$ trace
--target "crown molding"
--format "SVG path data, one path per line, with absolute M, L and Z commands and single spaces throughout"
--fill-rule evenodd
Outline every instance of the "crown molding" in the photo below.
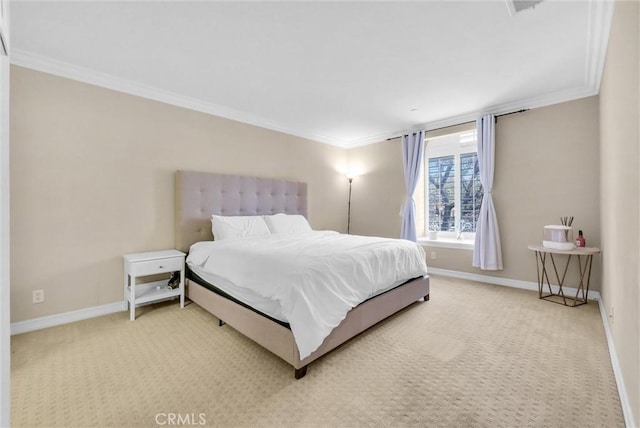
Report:
M 589 22 L 587 32 L 588 47 L 586 68 L 585 73 L 585 83 L 587 87 L 591 88 L 597 93 L 599 93 L 606 57 L 606 53 L 613 17 L 615 2 L 612 0 L 591 0 L 589 4 Z
M 120 78 L 101 72 L 18 49 L 12 49 L 10 59 L 12 64 L 63 77 L 176 106 L 209 114 L 317 142 L 348 149 L 381 142 L 398 137 L 406 133 L 421 130 L 431 130 L 472 121 L 484 114 L 502 114 L 522 109 L 531 109 L 569 101 L 598 94 L 606 57 L 606 52 L 614 7 L 614 0 L 589 0 L 589 24 L 586 30 L 587 38 L 587 56 L 585 67 L 584 86 L 554 92 L 512 102 L 485 107 L 481 110 L 466 112 L 462 114 L 426 123 L 418 124 L 408 129 L 397 130 L 348 141 L 340 140 L 321 134 L 309 133 L 304 130 L 285 126 L 248 113 L 136 82 Z
M 543 95 L 516 101 L 487 107 L 477 111 L 470 112 L 440 120 L 434 121 L 411 127 L 410 129 L 396 130 L 398 131 L 372 136 L 342 144 L 344 148 L 353 148 L 381 142 L 401 136 L 410 132 L 415 132 L 421 130 L 427 131 L 474 121 L 479 117 L 485 114 L 491 114 L 498 115 L 508 113 L 522 109 L 532 109 L 570 101 L 591 96 L 598 94 L 598 89 L 590 87 L 581 87 L 558 91 Z
M 340 141 L 321 134 L 310 134 L 298 129 L 290 128 L 241 111 L 212 103 L 205 102 L 198 99 L 118 77 L 88 68 L 57 60 L 30 52 L 18 49 L 12 49 L 10 58 L 11 64 L 113 90 L 196 111 L 279 132 L 322 143 L 344 148 L 344 144 Z

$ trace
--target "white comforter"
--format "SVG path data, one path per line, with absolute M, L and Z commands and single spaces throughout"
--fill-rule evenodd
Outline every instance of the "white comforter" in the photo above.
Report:
M 316 231 L 296 234 L 277 234 L 228 240 L 195 243 L 191 248 L 186 263 L 198 266 L 240 287 L 248 288 L 261 296 L 278 302 L 290 326 L 298 346 L 301 360 L 311 354 L 346 316 L 349 310 L 365 300 L 409 279 L 425 275 L 427 271 L 424 250 L 419 244 L 404 240 L 348 235 L 330 231 Z

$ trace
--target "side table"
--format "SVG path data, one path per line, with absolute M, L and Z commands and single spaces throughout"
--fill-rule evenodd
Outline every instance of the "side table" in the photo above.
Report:
M 590 247 L 578 247 L 571 250 L 560 250 L 548 248 L 540 245 L 529 245 L 527 249 L 535 251 L 536 261 L 539 298 L 573 307 L 588 303 L 587 298 L 589 289 L 593 255 L 601 252 L 600 248 Z M 564 283 L 569 266 L 574 256 L 577 261 L 579 277 L 575 296 L 566 296 L 563 290 Z M 558 293 L 553 293 L 549 277 L 549 271 L 547 267 L 547 259 L 550 260 L 558 287 Z M 567 256 L 564 267 L 560 266 L 562 269 L 562 274 L 560 277 L 558 267 L 559 265 L 554 257 L 559 255 Z M 543 295 L 545 283 L 548 288 L 548 294 Z M 553 297 L 558 297 L 561 299 L 550 299 Z
M 163 250 L 143 253 L 136 253 L 124 255 L 124 297 L 130 307 L 130 321 L 135 320 L 135 307 L 139 304 L 153 302 L 179 296 L 180 300 L 180 307 L 184 308 L 185 262 L 185 253 L 177 250 Z M 178 288 L 172 289 L 167 286 L 167 281 L 160 281 L 137 285 L 135 281 L 137 277 L 173 272 L 180 271 L 180 283 Z

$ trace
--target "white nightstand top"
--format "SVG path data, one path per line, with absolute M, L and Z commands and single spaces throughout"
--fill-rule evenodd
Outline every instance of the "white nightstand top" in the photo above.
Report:
M 123 255 L 125 260 L 131 263 L 153 260 L 170 258 L 175 257 L 181 257 L 186 255 L 185 253 L 174 249 L 166 250 L 147 252 L 135 253 L 127 254 Z

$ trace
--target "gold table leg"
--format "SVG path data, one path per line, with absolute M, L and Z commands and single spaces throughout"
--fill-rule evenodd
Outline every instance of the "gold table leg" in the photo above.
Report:
M 580 255 L 576 255 L 580 277 L 580 281 L 576 291 L 575 297 L 565 296 L 563 288 L 568 270 L 573 254 L 569 254 L 561 275 L 559 274 L 558 267 L 553 256 L 553 253 L 549 253 L 554 272 L 558 285 L 558 293 L 554 293 L 552 289 L 546 265 L 547 253 L 540 251 L 535 251 L 538 282 L 539 299 L 544 299 L 556 303 L 574 307 L 588 303 L 587 299 L 589 290 L 592 261 L 593 255 L 585 255 L 586 259 L 583 267 Z M 549 291 L 547 295 L 543 295 L 545 280 Z M 555 296 L 561 297 L 562 301 L 548 299 Z M 573 304 L 570 305 L 567 300 L 572 301 Z M 585 288 L 585 278 L 586 280 L 586 291 Z

